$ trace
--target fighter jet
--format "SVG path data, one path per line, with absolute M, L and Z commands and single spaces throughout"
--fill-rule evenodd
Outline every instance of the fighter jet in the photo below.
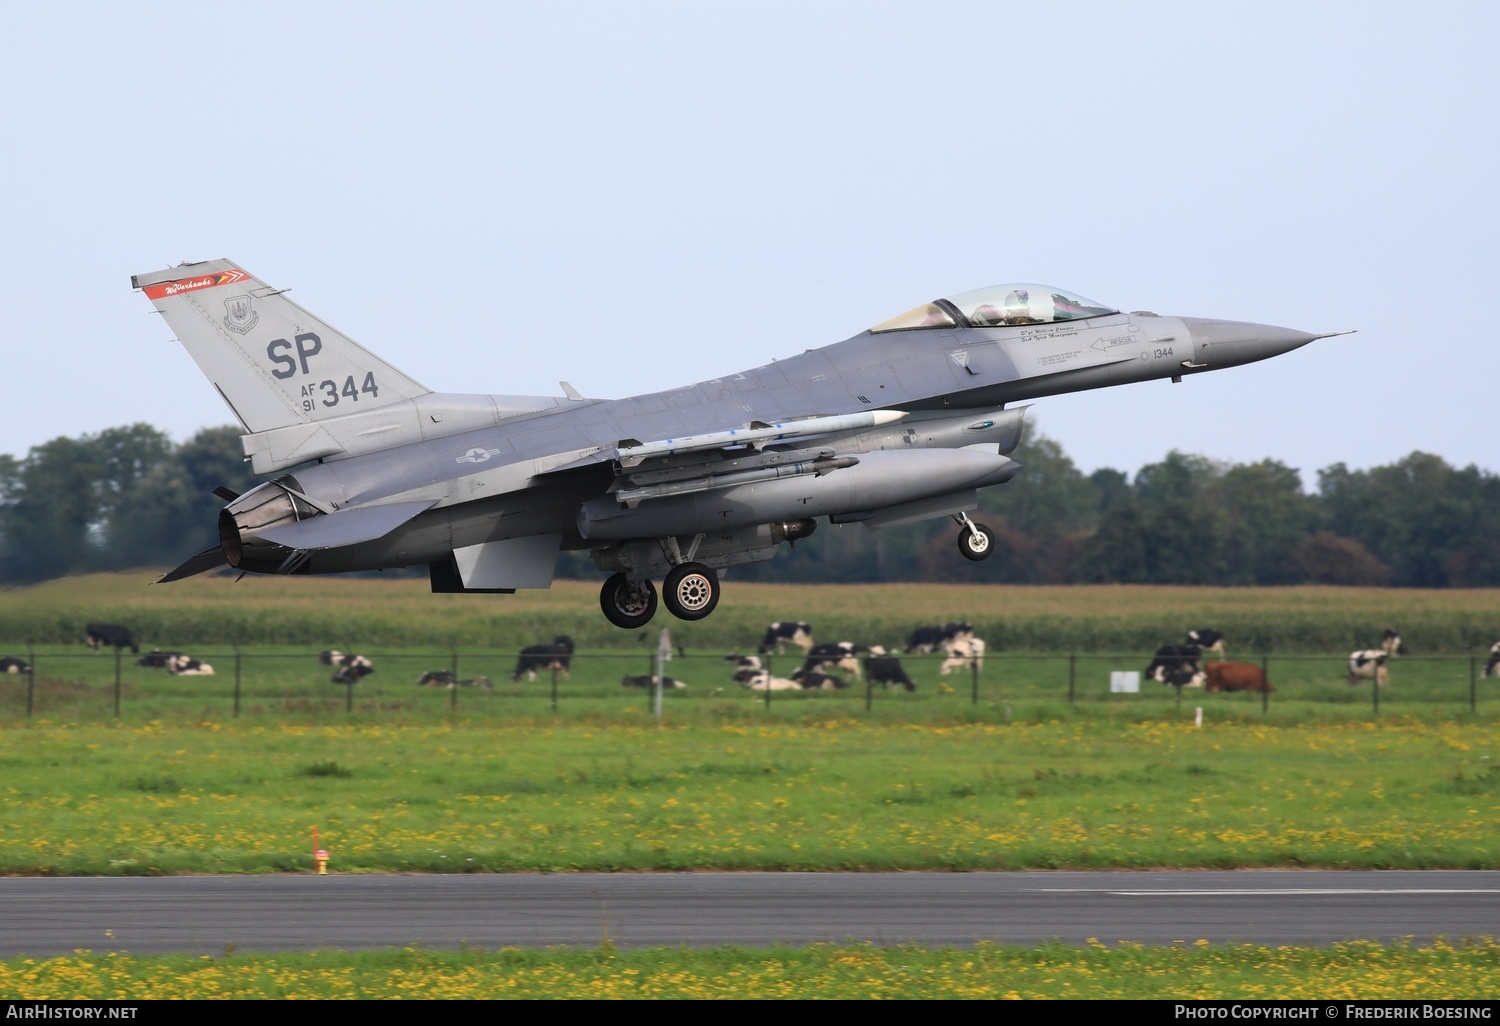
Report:
M 946 516 L 958 522 L 961 556 L 981 561 L 993 551 L 991 531 L 970 519 L 980 488 L 1003 484 L 1021 469 L 1008 456 L 1019 443 L 1027 401 L 1050 395 L 1204 372 L 1265 359 L 1329 336 L 1251 323 L 1123 312 L 1061 289 L 1035 284 L 1004 284 L 933 300 L 832 345 L 696 384 L 620 399 L 586 398 L 564 381 L 559 397 L 434 392 L 370 352 L 231 260 L 185 264 L 133 277 L 242 425 L 244 458 L 268 481 L 243 494 L 220 488 L 219 545 L 190 558 L 159 581 L 173 581 L 226 564 L 254 574 L 322 574 L 426 565 L 433 592 L 498 593 L 551 586 L 559 550 L 588 549 L 597 568 L 610 574 L 599 595 L 604 617 L 625 630 L 644 626 L 662 602 L 674 616 L 693 621 L 710 615 L 721 596 L 719 569 L 772 558 L 782 545 L 811 535 L 820 521 L 880 528 Z

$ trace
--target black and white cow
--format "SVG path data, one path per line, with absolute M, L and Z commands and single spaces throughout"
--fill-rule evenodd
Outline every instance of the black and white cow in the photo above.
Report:
M 472 686 L 488 691 L 493 690 L 492 682 L 486 677 L 481 675 L 468 679 L 457 679 L 451 670 L 437 670 L 424 672 L 416 683 L 418 687 L 435 687 L 452 689 L 457 687 Z
M 189 676 L 203 676 L 214 675 L 214 667 L 186 654 L 177 653 L 169 657 L 166 663 L 166 668 L 172 675 Z
M 808 652 L 801 669 L 807 673 L 819 672 L 828 667 L 834 667 L 857 678 L 862 677 L 859 655 L 869 651 L 868 647 L 850 642 L 824 643 L 813 646 Z
M 917 685 L 907 674 L 897 657 L 887 654 L 883 646 L 871 646 L 864 667 L 868 683 L 873 685 L 877 684 L 882 686 L 899 685 L 909 692 L 915 691 Z
M 801 648 L 805 654 L 813 647 L 813 628 L 806 622 L 777 621 L 769 624 L 758 647 L 758 653 L 762 655 L 774 653 L 778 655 L 783 654 L 788 643 Z
M 1482 672 L 1482 677 L 1500 677 L 1500 641 L 1496 641 L 1489 649 L 1489 655 Z
M 845 689 L 849 687 L 848 682 L 843 678 L 809 669 L 804 666 L 797 669 L 790 675 L 790 679 L 796 682 L 806 690 L 822 690 L 829 691 Z
M 759 655 L 744 655 L 733 653 L 723 657 L 723 660 L 735 666 L 737 670 L 747 670 L 757 671 L 763 669 L 763 663 Z
M 366 656 L 352 653 L 341 653 L 336 651 L 322 654 L 331 657 L 326 663 L 338 667 L 331 678 L 331 682 L 345 685 L 358 683 L 362 678 L 374 672 L 372 663 Z
M 1371 649 L 1352 652 L 1349 657 L 1347 682 L 1351 687 L 1356 685 L 1362 680 L 1373 680 L 1377 687 L 1388 685 L 1388 664 L 1391 654 L 1383 649 Z
M 650 673 L 645 675 L 626 675 L 622 677 L 621 687 L 633 688 L 654 689 L 656 677 Z M 664 689 L 684 689 L 688 685 L 668 676 L 662 676 L 661 681 Z
M 1199 663 L 1203 650 L 1196 644 L 1162 645 L 1156 652 L 1152 661 L 1142 673 L 1143 678 L 1180 688 L 1202 686 L 1204 679 Z
M 1204 628 L 1189 631 L 1186 636 L 1186 643 L 1190 645 L 1196 645 L 1204 652 L 1213 652 L 1221 656 L 1225 654 L 1224 633 L 1212 629 Z
M 31 665 L 21 659 L 16 657 L 5 656 L 0 658 L 0 672 L 11 674 L 31 673 Z
M 167 668 L 170 660 L 175 657 L 183 655 L 181 651 L 153 649 L 136 661 L 136 666 L 152 668 Z
M 802 690 L 802 685 L 797 681 L 772 675 L 769 671 L 763 670 L 756 671 L 748 670 L 741 670 L 734 675 L 733 679 L 747 688 L 754 691 L 777 691 Z
M 92 649 L 111 647 L 118 649 L 129 647 L 133 654 L 139 654 L 139 647 L 128 629 L 119 625 L 99 623 L 88 623 L 86 627 L 85 644 Z
M 973 625 L 966 622 L 952 622 L 939 626 L 925 626 L 914 629 L 911 633 L 904 651 L 908 654 L 926 654 L 941 650 L 956 640 L 973 636 Z
M 946 675 L 959 670 L 971 667 L 982 670 L 983 666 L 983 657 L 987 647 L 983 639 L 969 636 L 956 638 L 943 647 L 948 656 L 940 666 L 940 675 Z
M 1400 634 L 1394 628 L 1385 628 L 1380 648 L 1390 656 L 1405 655 L 1406 651 Z
M 557 635 L 551 644 L 534 645 L 523 648 L 519 654 L 512 676 L 513 682 L 519 681 L 523 675 L 530 681 L 536 681 L 538 672 L 555 669 L 566 679 L 569 675 L 571 657 L 574 651 L 574 643 L 572 637 L 565 635 Z

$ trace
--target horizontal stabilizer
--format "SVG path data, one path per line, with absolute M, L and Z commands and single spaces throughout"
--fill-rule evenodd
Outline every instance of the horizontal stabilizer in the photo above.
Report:
M 176 568 L 163 575 L 152 583 L 168 583 L 196 575 L 228 564 L 228 560 L 221 546 L 216 545 L 192 556 Z
M 317 516 L 288 525 L 267 530 L 259 536 L 270 542 L 306 552 L 348 546 L 381 538 L 435 505 L 437 500 L 422 500 L 348 509 L 322 516 Z

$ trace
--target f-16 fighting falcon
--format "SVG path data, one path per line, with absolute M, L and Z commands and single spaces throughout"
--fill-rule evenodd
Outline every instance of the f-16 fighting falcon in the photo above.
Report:
M 1019 442 L 1027 399 L 1152 379 L 1181 377 L 1274 357 L 1328 335 L 1242 322 L 1122 312 L 1060 289 L 1034 284 L 1000 285 L 933 300 L 830 346 L 692 385 L 616 400 L 588 399 L 562 381 L 562 397 L 432 392 L 225 258 L 133 276 L 132 285 L 144 291 L 243 427 L 244 458 L 268 481 L 241 495 L 220 488 L 219 546 L 195 555 L 159 580 L 172 581 L 224 565 L 259 574 L 319 574 L 426 565 L 433 592 L 500 593 L 550 586 L 560 549 L 589 549 L 598 569 L 610 572 L 599 597 L 605 618 L 623 629 L 641 628 L 662 601 L 673 615 L 690 621 L 709 616 L 721 596 L 718 569 L 772 558 L 781 545 L 813 534 L 819 519 L 876 529 L 946 516 L 958 522 L 960 555 L 980 561 L 992 552 L 991 532 L 970 520 L 979 488 L 1005 483 L 1021 468 L 1007 457 Z

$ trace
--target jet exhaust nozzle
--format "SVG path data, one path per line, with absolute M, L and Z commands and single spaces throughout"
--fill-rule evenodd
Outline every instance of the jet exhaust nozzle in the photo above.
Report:
M 321 514 L 318 510 L 290 493 L 282 485 L 301 491 L 295 478 L 285 476 L 274 481 L 262 484 L 238 497 L 221 510 L 218 523 L 220 543 L 229 566 L 250 572 L 277 573 L 293 554 L 291 549 L 258 537 L 265 530 L 294 523 Z M 307 565 L 304 561 L 296 567 L 305 571 Z

